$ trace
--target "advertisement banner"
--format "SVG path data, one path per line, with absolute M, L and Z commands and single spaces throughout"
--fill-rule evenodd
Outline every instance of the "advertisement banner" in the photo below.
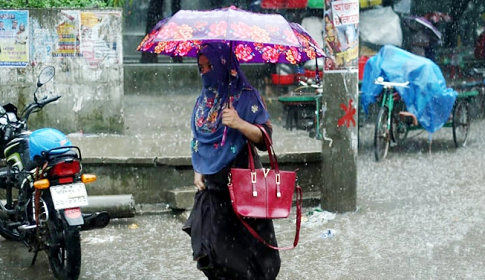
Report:
M 0 10 L 0 67 L 24 67 L 28 64 L 29 58 L 29 26 L 28 22 L 29 16 L 29 11 L 13 10 Z
M 101 63 L 108 65 L 120 64 L 121 59 L 118 55 L 121 54 L 118 44 L 121 40 L 115 32 L 112 31 L 121 25 L 122 13 L 116 11 L 114 12 L 80 12 L 81 26 L 81 53 L 91 67 L 96 67 Z
M 60 14 L 60 21 L 56 27 L 56 32 L 58 37 L 57 43 L 54 47 L 52 54 L 53 57 L 76 57 L 80 56 L 80 44 L 79 40 L 80 26 L 79 12 L 75 11 L 62 11 Z
M 325 51 L 329 56 L 325 62 L 325 71 L 356 69 L 358 68 L 359 16 L 359 0 L 335 0 L 333 1 L 327 1 L 326 9 L 324 15 L 324 25 Z

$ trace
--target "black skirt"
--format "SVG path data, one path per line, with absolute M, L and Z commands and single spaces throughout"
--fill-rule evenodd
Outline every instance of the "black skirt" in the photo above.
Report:
M 226 180 L 211 180 L 210 176 L 206 181 L 206 190 L 197 192 L 195 196 L 193 209 L 182 229 L 190 235 L 194 259 L 197 263 L 197 268 L 204 272 L 209 279 L 229 279 L 233 280 L 242 279 L 276 279 L 281 265 L 279 252 L 264 245 L 251 235 L 235 214 L 232 207 Z M 273 223 L 271 219 L 247 219 L 247 221 L 264 240 L 273 245 L 277 246 Z

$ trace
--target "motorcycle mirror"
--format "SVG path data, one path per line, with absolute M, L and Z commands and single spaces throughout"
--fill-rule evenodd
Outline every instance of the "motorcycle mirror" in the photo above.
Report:
M 51 80 L 54 77 L 55 73 L 55 68 L 52 66 L 48 66 L 44 68 L 39 75 L 37 83 L 37 87 L 39 87 L 45 84 Z

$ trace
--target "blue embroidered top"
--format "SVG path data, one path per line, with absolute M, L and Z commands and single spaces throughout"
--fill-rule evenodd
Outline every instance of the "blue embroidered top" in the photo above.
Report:
M 225 127 L 222 123 L 222 111 L 230 104 L 237 112 L 239 117 L 250 123 L 257 124 L 265 124 L 269 119 L 269 115 L 258 91 L 251 86 L 241 70 L 236 57 L 230 50 L 229 46 L 224 43 L 208 43 L 203 45 L 199 53 L 205 55 L 211 64 L 212 70 L 202 76 L 203 88 L 195 104 L 192 114 L 191 124 L 193 136 L 191 146 L 193 167 L 196 172 L 207 175 L 216 173 L 233 161 L 246 144 L 246 137 L 239 131 L 228 127 L 225 133 Z M 224 133 L 226 134 L 224 145 L 221 145 Z

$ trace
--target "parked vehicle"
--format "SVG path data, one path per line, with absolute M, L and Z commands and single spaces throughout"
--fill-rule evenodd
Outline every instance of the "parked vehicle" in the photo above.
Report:
M 419 130 L 423 130 L 423 127 L 419 124 L 415 115 L 407 111 L 406 105 L 399 94 L 400 93 L 394 91 L 394 87 L 408 87 L 409 82 L 401 83 L 384 81 L 383 77 L 379 77 L 374 83 L 383 86 L 380 108 L 376 121 L 374 137 L 374 142 L 375 160 L 380 161 L 386 157 L 391 142 L 400 147 L 408 136 L 408 131 Z M 453 138 L 456 148 L 466 146 L 466 142 L 470 127 L 469 100 L 473 97 L 478 95 L 478 91 L 459 92 L 454 105 L 450 117 L 443 127 L 451 127 L 453 132 Z
M 48 66 L 41 71 L 34 94 L 34 102 L 26 106 L 20 115 L 17 114 L 17 107 L 10 103 L 0 107 L 0 148 L 3 152 L 0 157 L 5 158 L 6 166 L 0 169 L 0 235 L 8 240 L 23 242 L 33 254 L 32 266 L 41 250 L 46 252 L 52 272 L 57 279 L 71 280 L 79 277 L 81 266 L 81 250 L 80 231 L 106 227 L 111 217 L 105 212 L 82 214 L 80 207 L 88 205 L 88 197 L 85 184 L 96 181 L 96 175 L 83 173 L 81 152 L 79 148 L 72 145 L 64 133 L 52 128 L 43 128 L 33 131 L 28 130 L 27 122 L 31 114 L 40 111 L 44 106 L 57 100 L 62 96 L 57 96 L 39 99 L 37 95 L 38 89 L 51 80 L 55 74 L 55 67 Z

